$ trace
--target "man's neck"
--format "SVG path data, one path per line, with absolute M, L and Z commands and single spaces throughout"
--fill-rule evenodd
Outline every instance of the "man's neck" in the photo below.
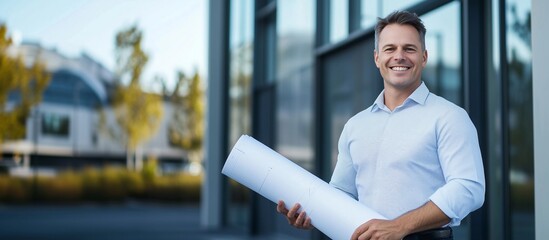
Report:
M 392 111 L 397 107 L 403 104 L 404 101 L 421 85 L 421 81 L 418 81 L 418 83 L 411 86 L 407 88 L 401 89 L 398 88 L 385 86 L 384 93 L 384 105 Z

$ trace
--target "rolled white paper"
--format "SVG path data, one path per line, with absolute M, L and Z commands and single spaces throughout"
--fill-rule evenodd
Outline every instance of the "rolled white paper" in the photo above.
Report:
M 335 188 L 263 144 L 248 135 L 242 135 L 231 151 L 223 168 L 222 173 L 270 200 L 276 203 L 280 200 L 284 201 L 287 207 L 291 207 L 296 203 L 301 203 L 301 210 L 306 212 L 314 226 L 332 239 L 349 239 L 356 228 L 371 219 L 387 219 L 383 216 L 357 201 L 345 193 Z

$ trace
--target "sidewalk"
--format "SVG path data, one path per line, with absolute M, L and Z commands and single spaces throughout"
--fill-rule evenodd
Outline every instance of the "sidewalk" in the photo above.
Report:
M 155 239 L 224 240 L 253 240 L 238 233 L 205 231 L 201 229 L 199 221 L 200 212 L 198 206 L 139 203 L 127 203 L 125 204 L 99 205 L 94 204 L 80 205 L 23 205 L 19 206 L 5 205 L 0 205 L 0 239 L 129 239 L 134 240 L 147 239 Z

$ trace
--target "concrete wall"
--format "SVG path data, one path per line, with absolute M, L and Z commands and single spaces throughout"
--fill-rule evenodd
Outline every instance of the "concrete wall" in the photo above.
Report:
M 547 97 L 547 93 L 549 90 L 549 68 L 545 65 L 549 64 L 547 57 L 549 53 L 549 31 L 547 31 L 547 24 L 549 21 L 549 16 L 546 12 L 549 8 L 549 1 L 545 0 L 532 0 L 532 36 L 533 70 L 533 93 L 534 145 L 535 186 L 535 205 L 536 239 L 546 239 L 549 235 L 549 195 L 548 185 L 549 181 L 549 107 Z

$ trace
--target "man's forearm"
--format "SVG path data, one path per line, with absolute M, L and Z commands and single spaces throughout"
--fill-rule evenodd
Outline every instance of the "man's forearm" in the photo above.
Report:
M 407 234 L 409 234 L 429 229 L 441 227 L 450 222 L 450 218 L 446 216 L 442 210 L 431 201 L 428 201 L 426 204 L 399 217 L 394 220 L 406 230 Z

